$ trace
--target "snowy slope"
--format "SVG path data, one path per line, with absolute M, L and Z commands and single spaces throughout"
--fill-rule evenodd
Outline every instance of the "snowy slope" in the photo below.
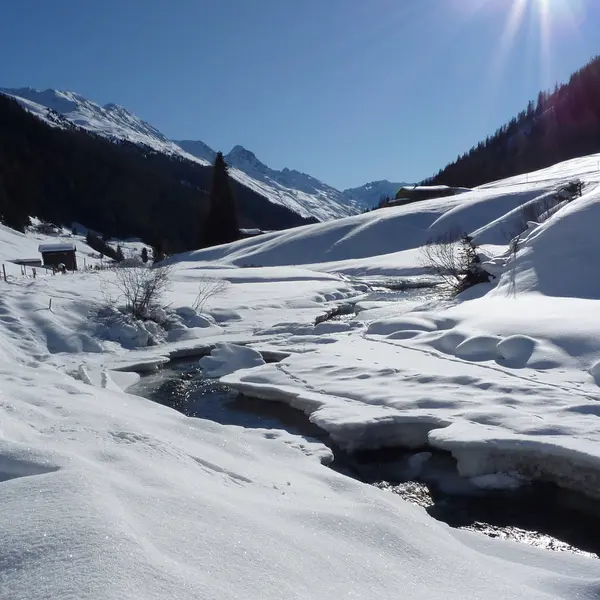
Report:
M 69 122 L 100 135 L 110 138 L 126 140 L 133 143 L 147 146 L 159 152 L 170 154 L 178 154 L 206 165 L 208 161 L 196 159 L 181 150 L 177 145 L 166 138 L 163 134 L 122 107 L 114 104 L 98 105 L 73 92 L 52 90 L 39 91 L 31 88 L 21 88 L 17 89 L 1 89 L 0 91 L 17 99 L 23 107 L 41 117 L 47 122 L 51 122 L 52 113 L 61 115 Z
M 332 454 L 322 443 L 276 429 L 248 429 L 191 418 L 118 389 L 126 374 L 110 369 L 127 363 L 155 361 L 181 346 L 170 344 L 131 352 L 95 334 L 89 311 L 111 284 L 113 273 L 103 272 L 18 280 L 4 285 L 0 306 L 0 424 L 0 527 L 3 535 L 0 562 L 0 600 L 40 600 L 48 598 L 96 600 L 244 598 L 248 600 L 371 598 L 395 600 L 400 596 L 417 600 L 535 600 L 593 598 L 600 584 L 597 561 L 565 554 L 555 554 L 450 528 L 395 496 L 348 478 L 322 465 Z M 368 388 L 364 373 L 384 378 L 388 367 L 375 365 L 386 345 L 372 340 L 374 354 L 359 346 L 353 360 L 347 347 L 361 342 L 361 326 L 312 328 L 314 317 L 332 300 L 346 298 L 358 291 L 338 276 L 290 267 L 199 270 L 197 261 L 177 265 L 169 302 L 175 309 L 191 306 L 199 283 L 209 273 L 226 279 L 231 285 L 210 312 L 220 319 L 220 327 L 190 327 L 190 332 L 211 330 L 204 343 L 239 337 L 259 345 L 302 346 L 308 350 L 295 358 L 314 356 L 328 361 L 302 371 L 299 363 L 283 363 L 281 377 L 291 368 L 315 385 L 326 370 L 332 395 L 343 409 L 341 390 L 352 386 L 355 395 Z M 0 260 L 30 252 L 35 242 L 6 228 L 0 230 Z M 406 368 L 417 363 L 408 349 L 398 362 Z M 370 392 L 381 392 L 380 382 L 375 376 Z M 238 376 L 260 375 L 260 366 Z M 335 354 L 348 359 L 336 364 Z M 463 387 L 468 390 L 468 377 L 463 375 Z M 395 350 L 386 359 L 395 363 Z M 325 345 L 336 350 L 323 354 Z
M 315 345 L 315 352 L 294 354 L 277 365 L 266 365 L 226 376 L 224 381 L 249 395 L 287 402 L 309 414 L 311 419 L 349 449 L 393 445 L 420 446 L 425 444 L 452 451 L 464 476 L 473 477 L 511 471 L 524 478 L 548 480 L 598 498 L 600 494 L 600 435 L 597 427 L 600 375 L 600 328 L 596 315 L 600 307 L 600 286 L 596 275 L 600 244 L 596 226 L 600 209 L 600 173 L 597 169 L 598 155 L 571 160 L 535 173 L 491 184 L 455 197 L 426 201 L 269 235 L 178 257 L 180 269 L 218 263 L 226 269 L 249 264 L 262 265 L 265 276 L 282 265 L 355 277 L 405 277 L 425 274 L 421 247 L 426 241 L 455 228 L 472 234 L 489 255 L 483 266 L 498 277 L 490 285 L 478 286 L 453 302 L 396 305 L 383 302 L 359 302 L 356 321 L 318 325 L 312 329 L 289 327 L 283 347 L 294 347 L 308 336 L 331 336 L 337 343 Z M 577 177 L 584 182 L 583 196 L 564 204 L 540 224 L 530 224 L 520 238 L 517 256 L 509 250 L 507 233 L 513 230 L 522 204 L 540 201 Z
M 114 104 L 98 105 L 73 92 L 52 90 L 41 91 L 30 88 L 0 89 L 0 91 L 17 99 L 23 107 L 51 125 L 64 127 L 71 123 L 100 135 L 113 139 L 120 139 L 147 146 L 159 152 L 180 156 L 204 165 L 213 163 L 216 152 L 202 142 L 189 140 L 177 142 L 169 140 L 159 131 L 124 108 Z M 375 194 L 375 203 L 380 199 L 379 188 L 386 190 L 401 187 L 387 182 L 378 182 L 344 192 L 339 191 L 306 174 L 287 169 L 280 171 L 272 170 L 258 160 L 255 155 L 237 145 L 227 156 L 227 162 L 232 166 L 231 175 L 241 183 L 268 198 L 271 202 L 285 206 L 304 217 L 324 221 L 359 213 L 365 208 L 371 208 Z
M 213 164 L 215 160 L 217 152 L 201 141 L 187 140 L 174 140 L 175 143 L 185 151 L 194 156 Z
M 367 274 L 383 274 L 390 263 L 389 273 L 401 274 L 403 265 L 408 265 L 405 274 L 416 274 L 423 271 L 415 253 L 429 239 L 434 238 L 455 227 L 467 232 L 482 230 L 481 237 L 484 244 L 501 242 L 501 223 L 490 229 L 489 224 L 502 219 L 518 206 L 543 194 L 554 187 L 554 182 L 542 183 L 507 191 L 503 188 L 488 188 L 453 197 L 430 200 L 404 206 L 387 208 L 343 219 L 270 234 L 224 246 L 191 253 L 184 259 L 197 260 L 216 260 L 240 266 L 248 263 L 265 266 L 326 263 L 338 272 Z
M 250 600 L 366 598 L 432 600 L 534 600 L 596 598 L 600 583 L 597 560 L 539 550 L 450 528 L 394 495 L 355 481 L 323 466 L 333 456 L 323 443 L 274 427 L 243 427 L 190 418 L 122 391 L 134 376 L 113 369 L 136 363 L 148 367 L 219 342 L 208 366 L 229 367 L 224 380 L 250 395 L 292 404 L 347 448 L 426 444 L 451 451 L 470 484 L 550 480 L 597 498 L 600 490 L 600 434 L 597 427 L 600 374 L 600 288 L 593 269 L 600 247 L 594 226 L 600 201 L 600 173 L 587 172 L 598 157 L 589 157 L 520 179 L 501 182 L 457 197 L 389 209 L 172 258 L 173 284 L 165 303 L 185 317 L 160 345 L 129 350 L 131 340 L 110 338 L 94 319 L 94 309 L 114 288 L 114 272 L 106 271 L 0 281 L 0 458 L 1 600 L 82 599 L 242 598 Z M 483 286 L 471 299 L 385 302 L 369 300 L 365 284 L 337 273 L 403 275 L 422 272 L 417 249 L 431 235 L 459 222 L 496 248 L 497 286 Z M 517 207 L 578 174 L 587 182 L 583 195 L 523 236 L 521 253 L 512 259 L 500 232 Z M 0 227 L 0 261 L 34 254 L 39 239 Z M 226 283 L 223 293 L 209 302 L 202 317 L 190 308 L 208 276 Z M 357 317 L 315 325 L 315 318 L 341 302 L 357 302 Z M 230 344 L 236 342 L 288 356 L 277 364 L 264 364 L 255 351 Z M 260 261 L 269 267 L 239 268 Z

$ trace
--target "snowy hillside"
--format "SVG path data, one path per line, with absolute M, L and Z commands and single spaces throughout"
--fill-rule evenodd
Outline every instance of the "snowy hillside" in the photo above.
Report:
M 434 453 L 443 448 L 454 472 L 435 481 L 448 494 L 482 494 L 489 488 L 515 488 L 547 480 L 596 500 L 600 497 L 600 434 L 597 427 L 600 377 L 600 284 L 594 268 L 600 245 L 595 226 L 600 205 L 598 157 L 588 157 L 443 200 L 430 200 L 256 238 L 205 251 L 170 257 L 172 284 L 161 309 L 139 323 L 119 310 L 118 271 L 89 271 L 33 278 L 16 270 L 2 286 L 0 305 L 0 456 L 1 600 L 61 598 L 84 600 L 236 598 L 251 600 L 368 598 L 430 600 L 568 600 L 598 596 L 598 559 L 549 551 L 448 526 L 432 518 L 435 512 L 328 468 L 336 446 L 319 441 L 326 436 L 348 450 L 386 446 L 417 448 L 408 461 L 411 481 L 437 469 Z M 485 264 L 498 278 L 451 301 L 435 289 L 391 294 L 382 285 L 425 273 L 418 250 L 427 239 L 456 225 L 474 234 L 489 255 Z M 226 402 L 212 381 L 197 406 L 217 403 L 217 410 L 190 417 L 125 391 L 140 377 L 131 369 L 155 373 L 145 380 L 187 394 L 190 374 L 171 379 L 156 367 L 176 357 L 201 357 L 201 366 L 248 397 Z M 543 198 L 577 176 L 584 180 L 583 192 L 523 231 L 516 255 L 508 249 L 506 235 L 523 203 Z M 35 256 L 40 238 L 0 227 L 0 261 Z M 220 292 L 196 311 L 198 292 L 217 282 Z M 270 418 L 280 402 L 298 409 L 288 421 Z M 352 309 L 343 319 L 316 323 L 341 304 Z M 90 251 L 77 240 L 78 256 Z M 543 495 L 534 508 L 545 510 Z
M 73 92 L 52 90 L 41 91 L 30 88 L 0 89 L 0 91 L 17 99 L 23 107 L 51 125 L 64 127 L 71 123 L 100 135 L 115 139 L 120 139 L 147 146 L 159 152 L 180 156 L 204 165 L 212 164 L 216 152 L 200 141 L 188 141 L 175 142 L 168 139 L 159 131 L 124 108 L 114 104 L 98 105 Z M 324 221 L 359 213 L 364 209 L 373 206 L 373 184 L 345 192 L 341 192 L 308 175 L 287 168 L 280 171 L 272 170 L 258 160 L 254 154 L 237 145 L 227 156 L 228 163 L 232 166 L 231 175 L 241 183 L 267 198 L 273 203 L 283 205 L 304 217 Z M 399 188 L 400 184 L 377 182 L 382 189 Z M 379 201 L 380 193 L 375 202 Z
M 157 130 L 122 107 L 114 104 L 108 104 L 103 107 L 86 99 L 79 95 L 72 92 L 51 90 L 40 91 L 30 88 L 20 88 L 18 89 L 0 89 L 1 92 L 11 96 L 18 100 L 22 106 L 47 122 L 54 125 L 61 124 L 55 119 L 56 114 L 63 116 L 67 121 L 95 133 L 109 138 L 120 139 L 147 146 L 159 152 L 170 154 L 179 154 L 191 160 L 191 155 L 187 155 L 174 143 L 169 140 Z M 209 164 L 209 162 L 192 158 L 202 164 Z
M 280 266 L 300 265 L 313 271 L 343 274 L 362 281 L 425 275 L 421 246 L 453 228 L 470 233 L 489 256 L 482 265 L 497 277 L 493 284 L 473 288 L 462 301 L 447 305 L 399 306 L 396 313 L 390 303 L 364 303 L 354 326 L 339 324 L 330 330 L 344 332 L 347 342 L 324 346 L 314 353 L 292 356 L 276 367 L 269 365 L 226 377 L 227 383 L 252 396 L 281 399 L 311 414 L 311 419 L 348 448 L 401 444 L 428 445 L 452 451 L 463 473 L 473 477 L 522 468 L 523 477 L 537 469 L 542 477 L 600 498 L 600 441 L 595 424 L 600 376 L 600 328 L 594 314 L 600 307 L 600 289 L 594 268 L 600 248 L 596 227 L 600 201 L 598 155 L 574 160 L 534 173 L 494 183 L 456 197 L 427 201 L 293 230 L 181 256 L 181 268 L 216 261 L 225 266 L 263 265 L 265 273 Z M 540 224 L 530 223 L 520 237 L 517 255 L 507 249 L 507 232 L 513 231 L 521 217 L 521 206 L 545 202 L 548 196 L 579 177 L 584 182 L 583 197 L 561 202 Z M 519 454 L 515 441 L 528 447 L 527 459 Z M 373 357 L 373 366 L 364 365 L 364 356 Z M 594 464 L 594 477 L 585 473 Z

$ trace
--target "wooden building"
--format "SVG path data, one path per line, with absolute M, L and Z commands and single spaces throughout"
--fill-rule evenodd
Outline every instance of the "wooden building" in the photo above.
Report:
M 60 265 L 64 265 L 66 270 L 73 271 L 77 270 L 76 251 L 76 245 L 73 243 L 49 243 L 39 245 L 38 251 L 42 254 L 43 264 L 44 267 L 55 268 L 59 269 Z
M 42 267 L 42 260 L 38 258 L 22 258 L 20 259 L 16 259 L 9 261 L 15 264 L 22 266 L 31 267 Z
M 440 185 L 438 186 L 423 186 L 403 187 L 396 193 L 395 200 L 400 201 L 404 201 L 407 203 L 455 195 L 460 189 L 451 187 L 448 186 Z
M 255 237 L 270 232 L 255 228 L 245 228 L 247 229 L 241 228 L 243 229 L 239 229 L 240 238 L 245 239 Z

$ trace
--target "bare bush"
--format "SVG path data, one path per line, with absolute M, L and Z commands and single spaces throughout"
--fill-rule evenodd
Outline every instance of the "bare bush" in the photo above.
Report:
M 521 205 L 520 211 L 521 223 L 524 232 L 529 222 L 534 222 L 538 223 L 542 222 L 551 215 L 553 210 L 557 207 L 557 205 L 563 202 L 563 198 L 556 194 L 549 194 Z
M 208 300 L 224 293 L 228 285 L 228 281 L 221 279 L 206 277 L 200 279 L 198 287 L 198 293 L 192 307 L 196 312 L 201 313 Z
M 542 223 L 553 215 L 560 207 L 564 202 L 569 200 L 569 196 L 565 197 L 561 192 L 557 192 L 544 195 L 521 205 L 514 213 L 510 223 L 503 232 L 505 238 L 509 246 L 511 252 L 516 256 L 521 236 L 529 229 L 529 223 Z
M 431 273 L 439 277 L 456 294 L 461 292 L 476 284 L 488 281 L 493 277 L 481 267 L 477 248 L 469 234 L 461 234 L 459 229 L 453 229 L 433 240 L 428 241 L 421 249 L 423 266 Z
M 430 273 L 439 277 L 448 285 L 454 290 L 460 281 L 461 277 L 464 273 L 464 265 L 461 264 L 461 258 L 459 241 L 461 236 L 460 230 L 454 229 L 443 234 L 434 240 L 429 240 L 421 249 L 422 264 Z
M 135 318 L 142 319 L 147 318 L 153 309 L 161 306 L 165 294 L 169 289 L 171 281 L 171 271 L 169 266 L 162 266 L 152 268 L 137 266 L 138 267 L 121 268 L 115 269 L 115 280 L 114 285 L 119 293 L 119 300 L 124 301 L 126 310 Z

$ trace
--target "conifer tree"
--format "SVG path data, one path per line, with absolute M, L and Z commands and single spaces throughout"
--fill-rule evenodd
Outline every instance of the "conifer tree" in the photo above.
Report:
M 202 245 L 210 246 L 228 243 L 239 239 L 239 229 L 237 211 L 235 200 L 230 184 L 227 165 L 221 152 L 216 156 L 213 172 L 212 186 L 209 201 L 209 210 L 204 225 L 204 233 Z

